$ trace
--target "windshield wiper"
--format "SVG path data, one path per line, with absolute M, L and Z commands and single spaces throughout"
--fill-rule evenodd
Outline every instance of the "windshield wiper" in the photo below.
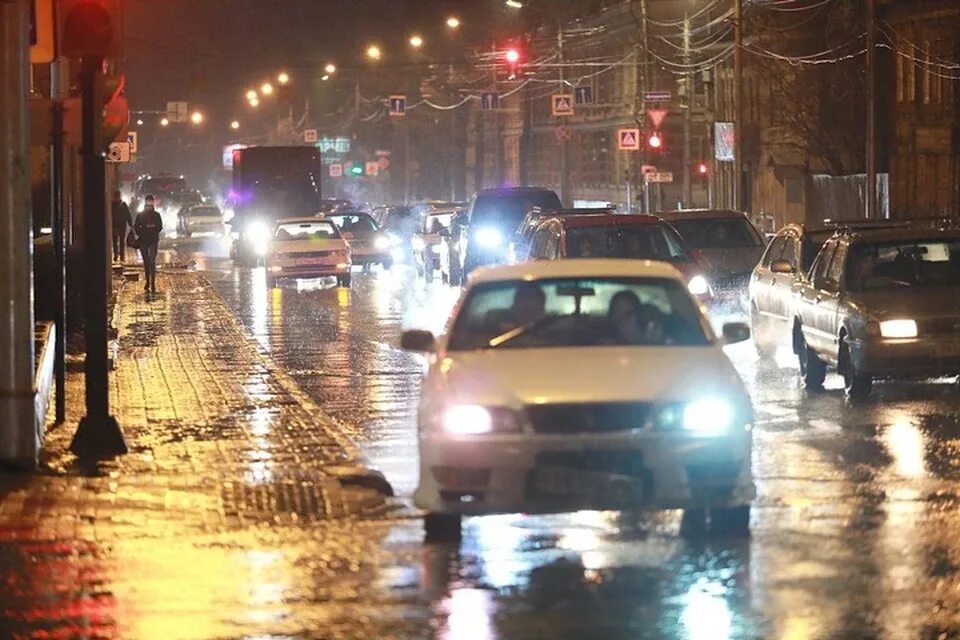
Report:
M 531 322 L 514 328 L 489 340 L 488 345 L 489 348 L 497 348 L 517 338 L 550 325 L 564 316 L 559 316 L 547 315 Z

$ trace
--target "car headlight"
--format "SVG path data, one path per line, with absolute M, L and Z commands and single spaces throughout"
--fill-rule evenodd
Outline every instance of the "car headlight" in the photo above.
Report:
M 515 432 L 519 430 L 519 424 L 515 414 L 512 410 L 503 408 L 490 408 L 479 405 L 453 405 L 446 408 L 441 415 L 441 427 L 446 433 L 456 435 L 480 435 L 498 432 Z
M 702 296 L 709 293 L 709 284 L 706 278 L 701 275 L 696 275 L 691 278 L 688 283 L 688 289 L 691 294 L 697 296 Z
M 485 227 L 477 230 L 476 234 L 474 236 L 480 246 L 489 249 L 500 247 L 503 243 L 504 240 L 503 235 L 498 229 L 491 227 Z
M 720 436 L 728 433 L 734 428 L 737 416 L 737 412 L 735 406 L 727 400 L 717 397 L 705 397 L 693 401 L 670 404 L 664 407 L 656 418 L 655 427 L 662 431 L 681 431 L 698 436 Z
M 421 251 L 425 249 L 426 245 L 425 241 L 419 236 L 414 236 L 411 240 L 411 244 L 412 248 L 416 251 Z
M 248 242 L 253 244 L 264 243 L 268 241 L 270 236 L 270 228 L 266 223 L 260 220 L 251 220 L 245 227 L 245 236 Z
M 436 244 L 430 247 L 430 251 L 434 254 L 439 254 L 441 249 L 440 245 Z
M 376 249 L 381 250 L 385 250 L 389 248 L 392 244 L 391 240 L 386 236 L 382 235 L 378 235 L 374 241 L 374 245 Z
M 879 322 L 880 335 L 884 338 L 915 338 L 918 334 L 918 330 L 916 321 L 912 319 L 894 319 L 885 321 Z

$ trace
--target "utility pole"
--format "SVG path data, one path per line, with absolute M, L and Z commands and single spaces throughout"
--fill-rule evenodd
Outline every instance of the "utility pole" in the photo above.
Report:
M 684 60 L 686 71 L 684 77 L 684 94 L 683 135 L 684 139 L 683 152 L 683 206 L 689 209 L 692 205 L 692 190 L 690 166 L 691 162 L 691 123 L 693 103 L 693 76 L 690 70 L 690 24 L 688 15 L 685 11 L 683 27 Z
M 743 40 L 743 0 L 735 0 L 734 12 L 735 34 L 734 65 L 735 101 L 735 122 L 734 169 L 733 191 L 734 197 L 734 209 L 743 210 L 745 201 L 743 179 L 744 127 L 743 82 L 743 62 L 742 58 Z
M 40 445 L 39 431 L 44 417 L 35 415 L 33 383 L 34 373 L 34 337 L 31 194 L 29 180 L 29 114 L 27 101 L 29 93 L 29 0 L 0 0 L 0 303 L 4 307 L 0 317 L 0 462 L 30 468 L 36 466 Z
M 570 183 L 569 148 L 569 142 L 565 139 L 561 141 L 561 169 L 560 200 L 564 207 L 570 207 Z M 558 18 L 557 25 L 557 38 L 559 70 L 559 93 L 565 93 L 564 65 L 564 49 L 563 26 L 562 21 Z
M 646 127 L 647 107 L 645 97 L 645 93 L 652 85 L 650 81 L 651 74 L 649 60 L 649 43 L 647 9 L 647 0 L 640 0 L 641 6 L 641 36 L 643 52 L 642 65 L 643 86 L 641 88 L 641 108 L 640 123 L 641 137 Z M 646 175 L 640 175 L 640 181 L 644 196 L 643 214 L 651 212 L 650 193 L 650 184 L 646 182 Z M 643 156 L 642 164 L 646 166 L 649 162 L 649 156 L 646 144 L 642 142 Z
M 870 219 L 878 217 L 877 204 L 876 136 L 876 71 L 875 42 L 876 31 L 875 0 L 867 0 L 866 60 L 866 185 L 865 218 Z

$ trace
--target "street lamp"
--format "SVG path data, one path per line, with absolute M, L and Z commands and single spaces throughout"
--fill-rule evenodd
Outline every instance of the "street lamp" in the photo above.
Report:
M 266 82 L 261 86 L 260 91 L 264 96 L 268 96 L 273 94 L 274 88 L 272 84 L 268 82 Z
M 372 44 L 367 47 L 366 52 L 366 57 L 371 60 L 380 60 L 382 56 L 382 52 L 379 46 Z
M 144 122 L 142 119 L 138 119 L 136 122 L 137 125 L 139 126 L 143 126 Z
M 160 119 L 160 124 L 162 127 L 166 127 L 170 124 L 168 118 L 165 117 Z
M 505 4 L 508 8 L 519 9 L 523 8 L 523 3 L 519 0 L 506 0 Z
M 196 125 L 201 125 L 204 121 L 204 115 L 198 111 L 194 111 L 190 117 L 191 122 Z
M 321 77 L 322 82 L 323 81 L 327 81 L 330 79 L 330 75 L 328 74 L 326 74 Z
M 410 46 L 416 49 L 421 48 L 424 44 L 423 38 L 419 35 L 416 34 L 410 37 L 409 42 Z
M 290 81 L 290 77 L 288 73 L 284 72 L 280 72 L 277 77 L 277 82 L 281 85 L 287 85 Z
M 328 63 L 324 68 L 324 70 L 327 75 L 331 75 L 335 73 L 337 69 L 336 65 L 332 63 Z
M 449 16 L 446 21 L 446 25 L 449 29 L 453 30 L 457 30 L 461 26 L 461 22 L 458 17 L 454 16 Z
M 240 129 L 240 125 L 239 121 L 235 120 L 233 121 L 232 121 L 230 125 L 231 129 L 236 130 Z
M 246 92 L 246 98 L 249 102 L 250 101 L 257 99 L 258 95 L 256 90 L 252 89 Z
M 248 100 L 250 106 L 255 108 L 259 106 L 259 100 L 260 99 L 255 96 Z

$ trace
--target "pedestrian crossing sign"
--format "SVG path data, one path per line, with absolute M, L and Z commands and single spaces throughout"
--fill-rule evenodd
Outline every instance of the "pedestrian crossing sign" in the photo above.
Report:
M 572 116 L 574 113 L 574 97 L 570 94 L 554 94 L 552 97 L 552 115 L 556 117 L 559 116 Z
M 638 151 L 640 148 L 640 132 L 638 128 L 618 129 L 618 148 L 622 151 Z

